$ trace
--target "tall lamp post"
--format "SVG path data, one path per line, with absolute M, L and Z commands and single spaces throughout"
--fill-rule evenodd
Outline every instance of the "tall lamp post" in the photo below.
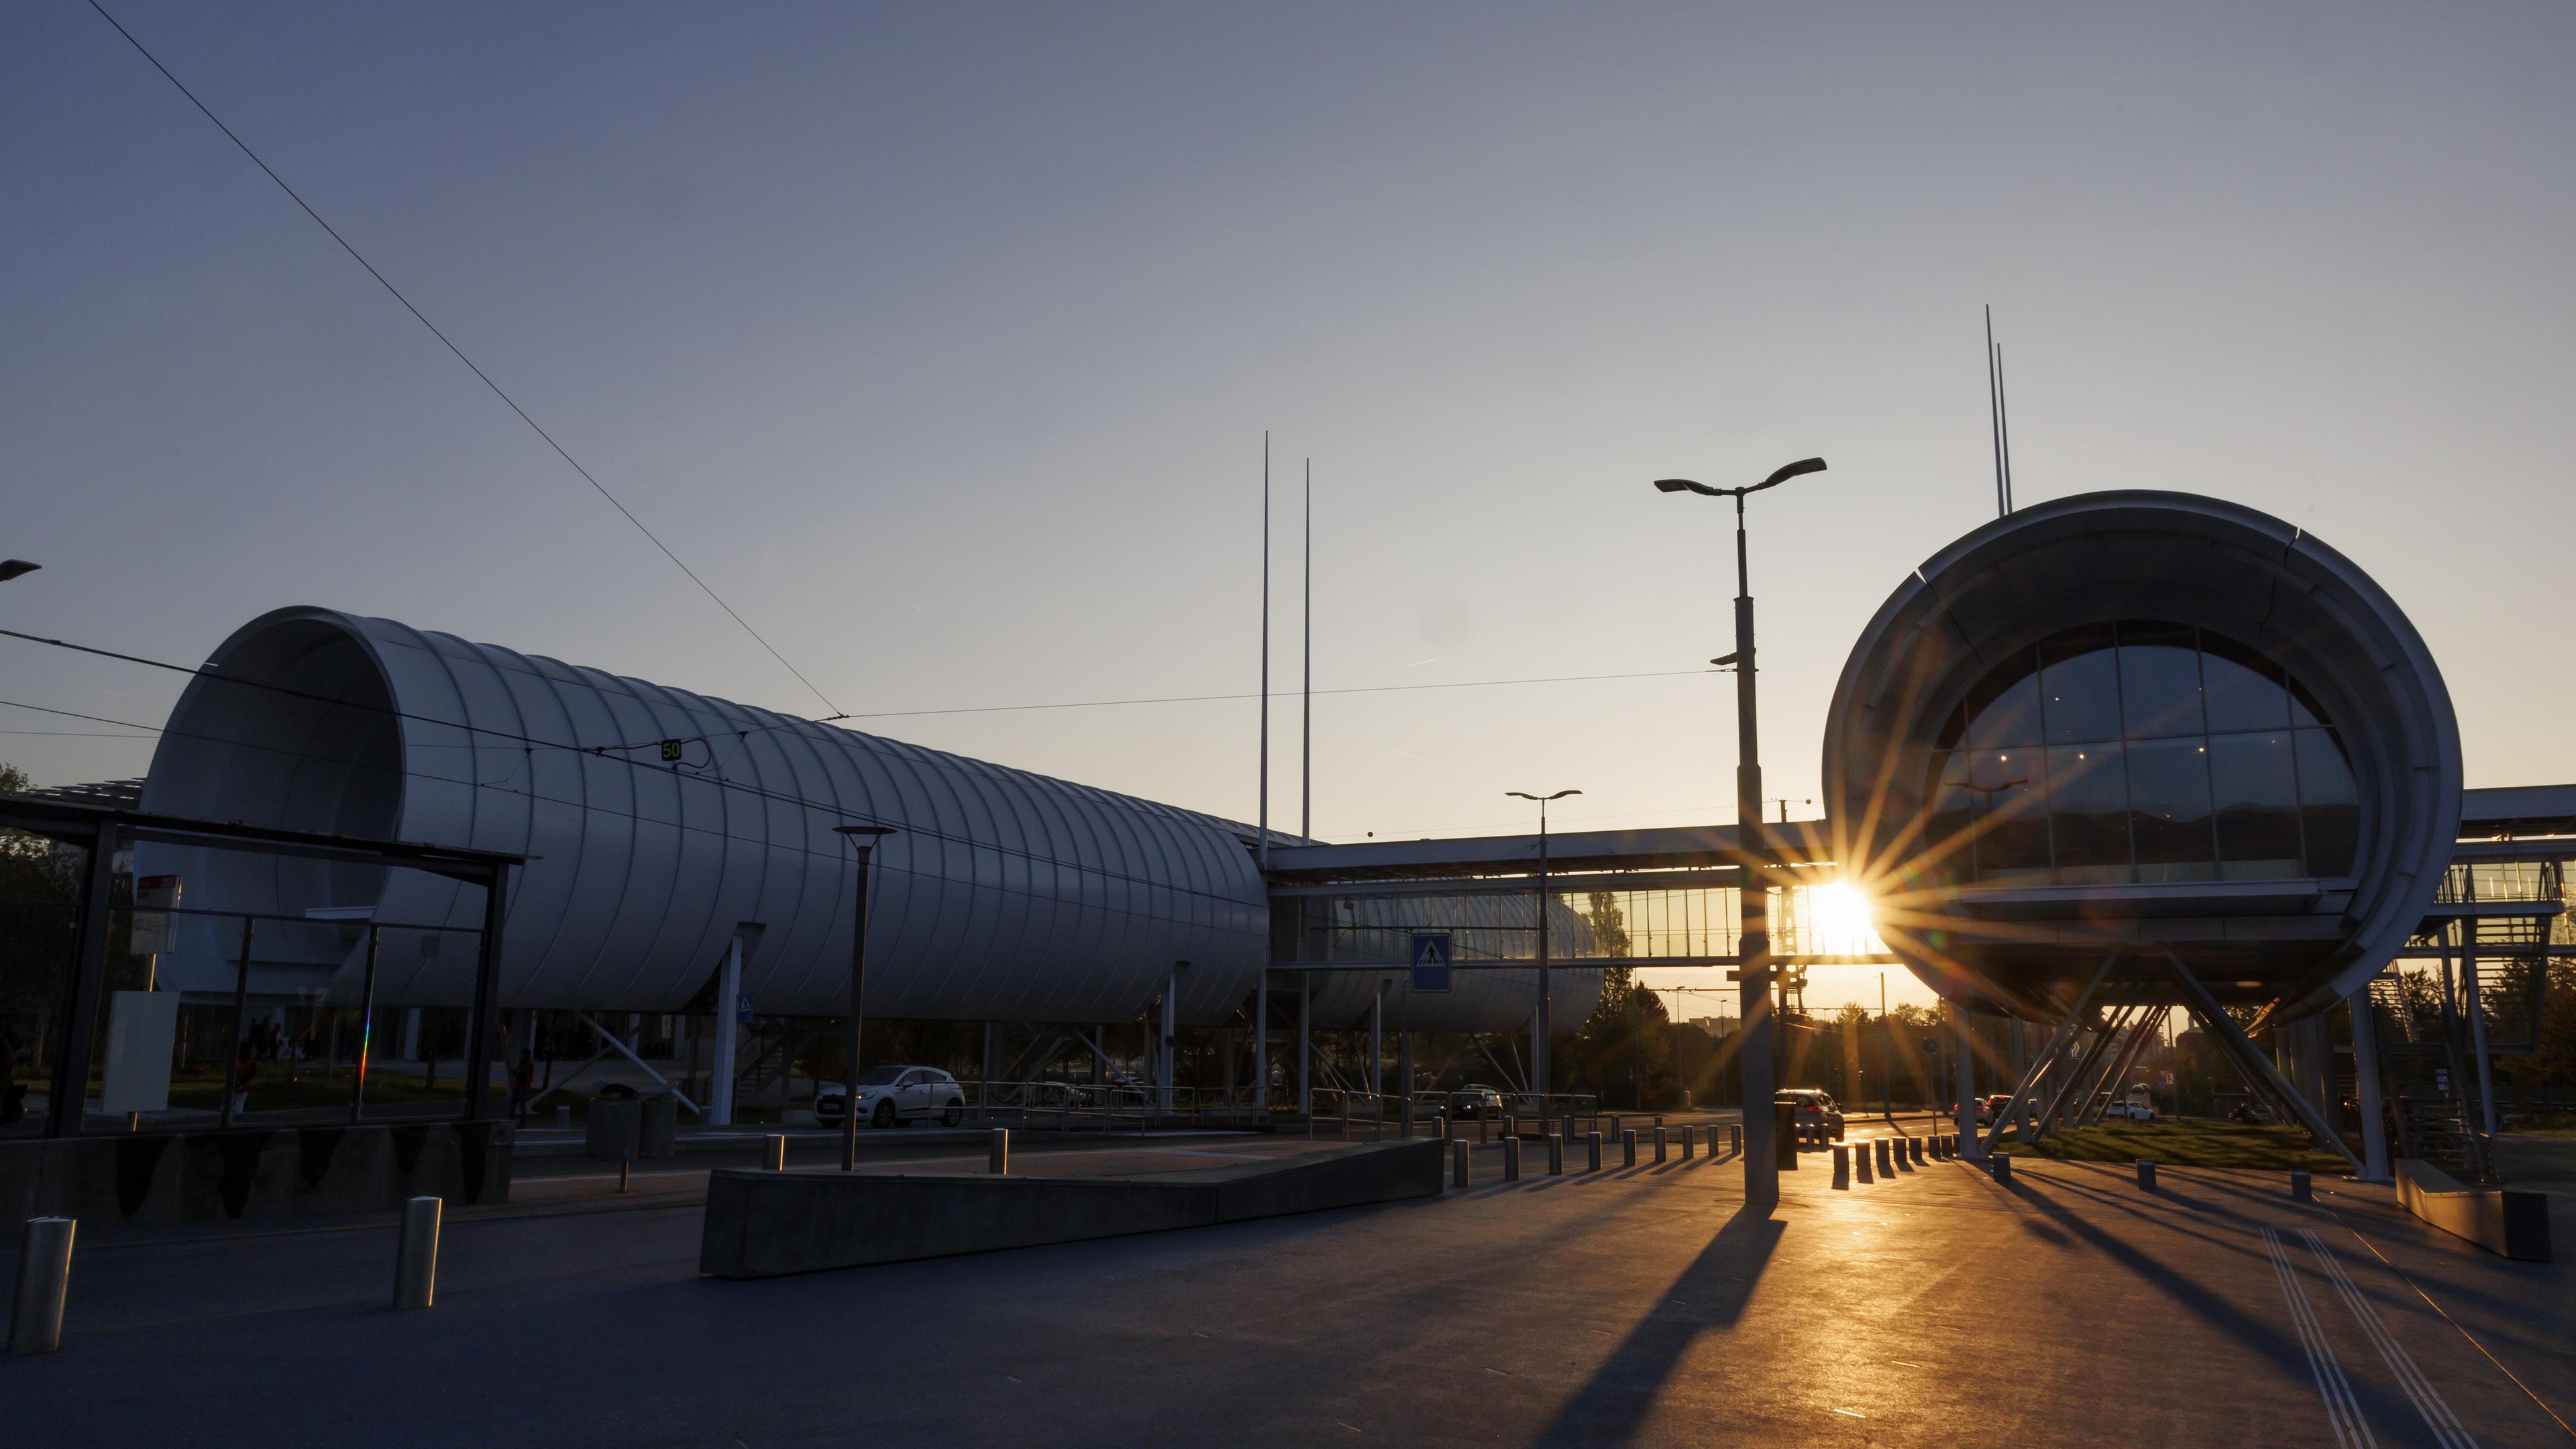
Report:
M 872 849 L 879 839 L 896 831 L 891 827 L 872 825 L 841 825 L 833 829 L 848 840 L 855 849 L 857 890 L 855 895 L 849 999 L 849 1022 L 845 1083 L 842 1169 L 847 1172 L 856 1170 L 861 1035 L 863 1018 L 866 930 Z
M 1825 471 L 1825 460 L 1811 457 L 1782 467 L 1758 484 L 1726 490 L 1675 477 L 1654 482 L 1660 492 L 1733 498 L 1735 504 L 1738 593 L 1734 601 L 1735 652 L 1714 662 L 1737 669 L 1739 760 L 1736 773 L 1740 916 L 1740 1062 L 1742 1081 L 1746 1204 L 1767 1210 L 1778 1203 L 1778 1150 L 1772 1101 L 1775 1093 L 1771 957 L 1768 926 L 1767 877 L 1768 851 L 1761 809 L 1764 800 L 1758 754 L 1754 609 L 1750 593 L 1744 513 L 1745 497 L 1803 475 Z
M 1532 1089 L 1543 1098 L 1551 1091 L 1552 982 L 1550 969 L 1547 878 L 1549 864 L 1546 807 L 1549 802 L 1583 793 L 1579 790 L 1570 789 L 1543 796 L 1518 791 L 1506 792 L 1507 796 L 1537 802 L 1540 810 L 1540 834 L 1537 885 L 1538 896 L 1537 957 L 1539 984 L 1536 1024 L 1533 1034 Z

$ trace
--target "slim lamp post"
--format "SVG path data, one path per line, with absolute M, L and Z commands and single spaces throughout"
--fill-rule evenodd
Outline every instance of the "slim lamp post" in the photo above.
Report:
M 833 829 L 848 840 L 855 850 L 857 887 L 854 903 L 847 1059 L 846 1063 L 842 1170 L 856 1170 L 861 1035 L 863 1026 L 864 980 L 866 952 L 866 928 L 872 848 L 881 837 L 895 832 L 893 827 L 870 825 L 842 825 Z
M 1551 1090 L 1552 987 L 1548 911 L 1549 896 L 1547 883 L 1549 863 L 1546 807 L 1549 802 L 1583 793 L 1579 790 L 1570 789 L 1543 796 L 1518 791 L 1506 792 L 1507 796 L 1537 802 L 1540 814 L 1540 828 L 1537 885 L 1538 916 L 1537 935 L 1538 998 L 1533 1043 L 1532 1088 L 1543 1099 Z
M 1740 1061 L 1743 1075 L 1744 1153 L 1747 1204 L 1768 1210 L 1778 1202 L 1778 1173 L 1771 1106 L 1775 1093 L 1773 1032 L 1766 868 L 1768 852 L 1760 806 L 1763 800 L 1758 750 L 1754 610 L 1750 589 L 1744 510 L 1745 496 L 1827 467 L 1820 457 L 1784 465 L 1760 483 L 1726 490 L 1675 477 L 1655 481 L 1658 491 L 1733 498 L 1735 504 L 1738 593 L 1734 601 L 1735 652 L 1714 662 L 1736 667 L 1739 746 L 1737 801 L 1740 915 Z

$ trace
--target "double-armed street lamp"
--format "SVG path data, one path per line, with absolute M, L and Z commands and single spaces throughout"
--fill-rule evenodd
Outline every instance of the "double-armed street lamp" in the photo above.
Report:
M 1574 788 L 1543 796 L 1519 791 L 1506 792 L 1508 797 L 1532 801 L 1539 805 L 1540 825 L 1537 888 L 1538 917 L 1537 930 L 1538 1004 L 1533 1036 L 1531 1089 L 1543 1098 L 1550 1090 L 1551 1082 L 1552 986 L 1549 947 L 1548 839 L 1546 809 L 1548 802 L 1583 793 Z
M 1758 754 L 1754 609 L 1750 593 L 1744 513 L 1745 497 L 1800 476 L 1826 470 L 1823 458 L 1809 458 L 1782 467 L 1758 484 L 1721 489 L 1678 477 L 1654 482 L 1660 492 L 1732 498 L 1735 504 L 1738 592 L 1734 602 L 1735 652 L 1711 662 L 1734 667 L 1738 675 L 1737 834 L 1740 912 L 1740 1019 L 1738 1058 L 1742 1077 L 1744 1160 L 1747 1205 L 1768 1209 L 1778 1201 L 1778 1149 L 1772 1103 L 1775 1093 L 1771 957 L 1767 917 L 1768 851 L 1762 817 L 1763 795 Z
M 848 1040 L 844 1098 L 843 1171 L 856 1169 L 861 1036 L 863 1020 L 865 949 L 872 847 L 884 836 L 895 833 L 895 827 L 875 825 L 842 825 L 833 828 L 853 845 L 857 856 L 849 1004 Z

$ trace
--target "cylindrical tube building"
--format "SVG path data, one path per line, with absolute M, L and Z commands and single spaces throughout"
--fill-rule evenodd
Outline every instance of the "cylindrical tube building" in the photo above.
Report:
M 896 828 L 874 851 L 866 1003 L 870 1016 L 1080 1022 L 1132 1019 L 1176 976 L 1179 1021 L 1212 1023 L 1247 999 L 1265 962 L 1268 906 L 1245 826 L 1147 801 L 377 619 L 291 607 L 255 619 L 224 641 L 174 709 L 145 784 L 144 808 L 213 819 L 525 854 L 511 891 L 498 990 L 501 1006 L 673 1011 L 702 996 L 735 936 L 747 939 L 742 988 L 764 1015 L 838 1015 L 848 1006 L 854 854 L 834 826 L 867 822 Z M 258 989 L 349 1001 L 362 960 L 350 922 L 467 928 L 480 925 L 480 891 L 412 871 L 148 845 L 137 872 L 182 876 L 188 905 L 312 920 L 259 931 L 253 959 Z M 378 1001 L 460 1006 L 471 990 L 472 952 L 384 950 L 376 963 Z M 235 949 L 201 919 L 163 965 L 181 989 L 230 989 Z

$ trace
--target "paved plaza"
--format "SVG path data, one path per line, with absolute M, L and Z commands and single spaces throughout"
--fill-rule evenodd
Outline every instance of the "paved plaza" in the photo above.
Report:
M 1809 1153 L 1768 1219 L 1742 1213 L 1739 1164 L 1723 1156 L 1549 1177 L 1500 1182 L 1500 1150 L 1484 1148 L 1470 1189 L 1436 1199 L 1189 1231 L 754 1282 L 695 1276 L 703 1167 L 685 1161 L 638 1172 L 629 1194 L 588 1162 L 532 1163 L 514 1204 L 450 1217 L 434 1310 L 401 1314 L 386 1307 L 392 1240 L 386 1221 L 96 1232 L 83 1238 L 63 1351 L 0 1361 L 0 1439 L 17 1444 L 743 1445 L 1583 1444 L 2519 1445 L 2565 1442 L 2576 1368 L 2568 1268 L 2504 1262 L 2402 1216 L 2385 1190 L 2321 1182 L 2313 1205 L 2290 1201 L 2282 1176 L 2163 1169 L 2159 1191 L 2141 1192 L 2125 1167 L 2025 1165 L 2009 1188 L 1954 1162 L 1836 1191 L 1822 1155 Z M 1303 1144 L 1238 1136 L 1021 1147 L 1024 1170 L 1132 1173 L 1204 1166 Z M 963 1147 L 870 1145 L 876 1170 L 976 1170 Z M 2576 1229 L 2557 1196 L 2558 1242 Z

